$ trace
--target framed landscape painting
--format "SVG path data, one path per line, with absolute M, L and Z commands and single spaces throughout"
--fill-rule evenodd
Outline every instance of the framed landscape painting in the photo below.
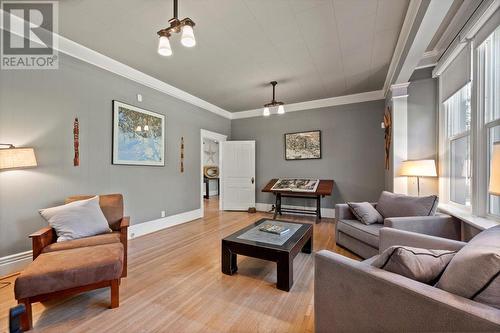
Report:
M 285 147 L 285 160 L 296 160 L 319 159 L 321 158 L 321 130 L 316 130 L 314 131 L 303 132 L 293 133 L 288 133 L 284 135 Z
M 161 114 L 156 113 L 117 101 L 113 99 L 113 148 L 112 163 L 122 165 L 165 166 L 165 116 Z

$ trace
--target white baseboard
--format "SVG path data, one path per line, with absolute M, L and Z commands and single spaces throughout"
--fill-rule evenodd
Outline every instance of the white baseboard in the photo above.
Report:
M 167 228 L 194 220 L 202 217 L 201 209 L 194 210 L 179 214 L 174 215 L 159 219 L 130 226 L 128 232 L 128 238 L 131 239 Z M 32 251 L 27 251 L 18 253 L 0 258 L 0 276 L 8 275 L 23 270 L 32 260 Z
M 3 257 L 0 257 L 0 276 L 8 275 L 19 271 L 25 268 L 32 260 L 32 250 L 27 251 Z
M 202 217 L 201 209 L 197 209 L 190 211 L 186 212 L 151 221 L 133 225 L 130 226 L 128 230 L 128 238 L 131 239 L 151 233 L 167 228 L 194 220 Z
M 322 217 L 329 218 L 335 218 L 335 209 L 333 208 L 321 208 L 321 213 Z M 267 212 L 271 210 L 273 205 L 274 204 L 262 203 L 256 203 L 256 209 L 259 211 L 263 211 Z M 282 205 L 282 208 L 287 208 L 309 210 L 313 210 L 316 208 L 309 206 L 300 206 L 286 205 Z M 307 215 L 305 214 L 299 214 L 302 215 Z

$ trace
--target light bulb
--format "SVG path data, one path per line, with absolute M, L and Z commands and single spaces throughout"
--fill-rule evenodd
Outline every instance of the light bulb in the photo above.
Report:
M 141 126 L 137 126 L 136 129 L 137 132 L 141 132 L 142 131 Z
M 268 107 L 265 107 L 263 110 L 263 116 L 270 116 L 270 112 Z
M 147 125 L 144 126 L 144 131 L 148 131 L 149 130 L 149 126 Z
M 280 114 L 284 114 L 285 112 L 284 106 L 283 105 L 279 105 L 278 110 L 278 112 L 276 113 Z
M 164 36 L 161 36 L 159 40 L 158 51 L 159 54 L 163 56 L 171 56 L 172 54 L 172 50 L 169 41 L 168 37 Z
M 190 25 L 184 25 L 182 28 L 182 32 L 181 43 L 186 47 L 192 47 L 196 45 L 196 42 L 193 29 Z

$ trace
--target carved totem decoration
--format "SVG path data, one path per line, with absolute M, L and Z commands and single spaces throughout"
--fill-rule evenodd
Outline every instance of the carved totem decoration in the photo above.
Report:
M 390 109 L 391 108 L 387 107 L 384 117 L 385 138 L 385 169 L 388 170 L 390 169 L 390 149 L 392 137 L 392 121 Z
M 73 159 L 74 166 L 79 166 L 80 162 L 79 155 L 79 121 L 77 117 L 76 117 L 74 121 L 73 131 L 74 139 L 74 161 Z

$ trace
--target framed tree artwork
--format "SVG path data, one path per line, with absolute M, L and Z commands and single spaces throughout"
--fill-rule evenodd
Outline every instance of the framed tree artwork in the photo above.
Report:
M 285 148 L 285 160 L 296 160 L 321 159 L 321 130 L 315 130 L 313 131 L 290 133 L 284 134 Z
M 165 166 L 165 116 L 154 112 L 143 109 L 114 100 L 113 101 L 113 132 L 112 163 L 122 165 Z

